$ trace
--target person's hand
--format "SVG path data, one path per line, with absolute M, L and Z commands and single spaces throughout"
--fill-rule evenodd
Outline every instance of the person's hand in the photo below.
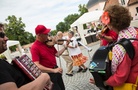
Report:
M 68 40 L 67 38 L 66 45 L 67 46 L 68 46 L 70 42 L 69 38 Z
M 102 38 L 104 36 L 100 33 L 98 34 L 99 38 Z
M 98 32 L 96 35 L 97 40 L 98 39 L 100 39 L 99 34 Z
M 55 68 L 54 71 L 54 73 L 61 73 L 62 75 L 63 69 L 61 68 Z
M 68 46 L 71 41 L 72 40 L 68 39 L 67 38 L 66 43 L 65 45 Z
M 50 79 L 50 77 L 47 73 L 43 73 L 40 75 L 43 75 L 47 80 L 46 84 L 46 88 L 50 90 L 52 89 L 53 83 Z
M 77 45 L 76 44 L 74 48 L 77 48 L 79 46 Z
M 92 78 L 91 77 L 89 82 L 92 84 L 95 84 L 95 80 Z
M 99 32 L 96 36 L 96 38 L 97 38 L 101 39 L 105 37 L 106 36 L 100 33 Z
M 53 83 L 50 79 L 46 84 L 48 90 L 52 90 L 53 84 Z

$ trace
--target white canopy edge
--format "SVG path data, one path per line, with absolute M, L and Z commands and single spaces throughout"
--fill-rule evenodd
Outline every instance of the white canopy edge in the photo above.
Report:
M 72 24 L 71 23 L 71 27 L 78 26 L 80 24 L 88 23 L 89 22 L 96 21 L 97 20 L 98 21 L 103 12 L 102 10 L 95 10 L 97 11 L 93 11 L 85 13 L 80 17 Z
M 20 44 L 19 41 L 13 40 L 8 40 L 7 43 L 7 47 L 8 47 Z
M 7 43 L 7 50 L 3 53 L 6 57 L 9 63 L 11 63 L 12 59 L 13 58 L 17 56 L 21 56 L 23 53 L 22 52 L 22 48 L 19 41 L 13 40 L 8 40 Z M 13 53 L 12 54 L 10 50 L 9 47 L 14 46 L 16 45 L 18 49 L 19 50 Z

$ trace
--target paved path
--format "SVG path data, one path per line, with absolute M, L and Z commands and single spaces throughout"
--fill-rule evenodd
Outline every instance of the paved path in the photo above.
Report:
M 83 73 L 82 72 L 78 73 L 77 74 L 78 67 L 74 67 L 73 70 L 74 75 L 71 77 L 70 77 L 66 75 L 65 76 L 66 70 L 66 63 L 62 57 L 60 57 L 61 64 L 63 69 L 63 79 L 65 84 L 66 90 L 100 90 L 94 85 L 89 83 L 89 79 L 93 77 L 92 76 L 90 72 L 89 71 L 88 69 L 87 72 Z M 92 47 L 92 51 L 90 52 L 89 52 L 82 46 L 80 47 L 82 51 L 82 52 L 84 55 L 89 57 L 88 61 L 84 64 L 88 67 L 89 67 L 89 65 L 91 58 L 93 54 L 97 49 L 99 46 L 99 40 L 98 42 L 92 43 L 88 45 L 91 49 Z M 59 60 L 57 57 L 57 62 L 59 65 Z

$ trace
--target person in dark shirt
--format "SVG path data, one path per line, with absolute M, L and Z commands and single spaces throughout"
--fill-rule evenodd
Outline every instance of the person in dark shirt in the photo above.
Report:
M 49 75 L 46 73 L 42 73 L 38 78 L 33 81 L 30 81 L 29 78 L 22 73 L 21 70 L 13 65 L 7 62 L 6 60 L 0 59 L 0 90 L 44 90 L 42 89 L 46 86 L 44 85 L 49 85 L 51 83 Z M 7 45 L 6 43 L 8 39 L 5 34 L 4 31 L 3 24 L 0 23 L 0 54 L 7 50 Z

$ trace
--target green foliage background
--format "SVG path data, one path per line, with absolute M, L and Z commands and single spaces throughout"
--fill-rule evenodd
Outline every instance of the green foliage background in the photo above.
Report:
M 20 41 L 21 46 L 22 45 L 25 45 L 31 43 L 35 41 L 35 36 L 31 35 L 33 34 L 26 31 L 28 30 L 25 30 L 25 23 L 22 22 L 22 18 L 20 17 L 18 18 L 14 15 L 10 15 L 12 16 L 8 16 L 5 20 L 6 21 L 5 26 L 5 32 L 9 39 L 10 40 L 16 40 Z M 51 30 L 51 35 L 54 35 L 52 36 L 57 35 L 55 34 L 59 31 L 65 32 L 69 30 L 70 29 L 70 25 L 82 15 L 87 12 L 88 12 L 88 11 L 85 4 L 83 5 L 80 4 L 78 7 L 79 8 L 78 10 L 79 14 L 75 13 L 76 14 L 71 14 L 66 17 L 65 17 L 63 22 L 59 22 L 56 26 L 56 30 Z
M 64 32 L 69 31 L 70 27 L 71 24 L 75 21 L 81 16 L 85 13 L 88 12 L 88 9 L 87 9 L 85 4 L 81 5 L 81 4 L 77 7 L 79 8 L 78 11 L 80 13 L 71 14 L 64 18 L 64 22 L 59 22 L 56 26 L 56 30 L 51 31 L 51 34 L 54 35 L 56 34 L 52 32 L 56 32 L 60 31 Z

